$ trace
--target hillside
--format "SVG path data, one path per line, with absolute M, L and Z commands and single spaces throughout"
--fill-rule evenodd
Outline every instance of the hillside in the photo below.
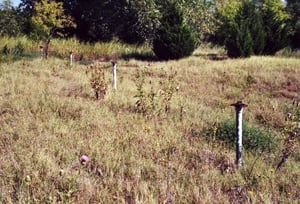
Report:
M 112 90 L 111 62 L 97 62 L 94 67 L 102 67 L 105 75 L 105 81 L 108 85 L 104 101 L 96 100 L 91 84 L 90 65 L 84 65 L 77 62 L 71 68 L 66 60 L 51 57 L 47 60 L 35 59 L 0 64 L 0 199 L 0 203 L 208 203 L 297 203 L 300 198 L 300 149 L 296 139 L 288 143 L 289 131 L 299 131 L 300 69 L 300 59 L 273 57 L 254 57 L 243 59 L 214 60 L 204 57 L 201 53 L 181 60 L 164 62 L 129 60 L 120 60 L 117 65 L 118 75 L 117 91 Z M 248 126 L 249 137 L 245 144 L 247 148 L 243 153 L 244 165 L 238 170 L 235 166 L 235 148 L 231 142 L 233 137 L 230 132 L 234 127 L 235 110 L 229 105 L 240 100 L 249 105 L 244 111 L 244 121 Z M 283 155 L 282 151 L 291 151 L 290 155 L 279 170 L 275 171 Z M 86 162 L 80 162 L 81 155 L 86 155 L 91 159 Z M 286 117 L 290 111 L 291 117 Z

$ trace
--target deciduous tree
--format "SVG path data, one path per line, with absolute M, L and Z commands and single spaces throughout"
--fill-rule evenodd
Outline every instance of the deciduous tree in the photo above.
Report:
M 215 13 L 215 1 L 213 0 L 177 0 L 177 1 L 183 12 L 185 20 L 189 25 L 193 26 L 193 27 L 197 32 L 197 37 L 200 42 L 203 41 L 208 41 L 213 34 L 216 32 L 218 19 L 216 18 Z
M 38 40 L 48 38 L 49 36 L 54 34 L 63 35 L 62 30 L 67 27 L 74 27 L 75 25 L 72 18 L 64 13 L 63 3 L 59 2 L 58 3 L 53 0 L 42 0 L 39 2 L 34 2 L 34 13 L 31 19 L 32 26 L 31 37 Z

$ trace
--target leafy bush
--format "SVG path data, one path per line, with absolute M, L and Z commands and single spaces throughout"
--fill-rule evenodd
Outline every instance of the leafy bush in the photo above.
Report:
M 277 142 L 274 137 L 273 133 L 269 130 L 264 129 L 256 126 L 250 125 L 244 122 L 243 125 L 243 148 L 247 150 L 254 151 L 258 150 L 270 152 L 272 148 L 276 146 Z M 236 142 L 236 125 L 235 121 L 233 121 L 227 120 L 216 125 L 214 129 L 215 130 L 209 130 L 209 135 L 210 137 L 212 132 L 213 133 L 215 138 L 226 142 L 229 146 L 234 147 Z
M 165 60 L 172 59 L 177 59 L 189 56 L 191 55 L 196 47 L 196 39 L 194 34 L 191 28 L 187 25 L 184 22 L 183 14 L 179 7 L 174 3 L 167 3 L 163 6 L 163 10 L 162 12 L 163 16 L 161 20 L 161 24 L 154 38 L 153 43 L 153 50 L 156 55 L 159 59 Z

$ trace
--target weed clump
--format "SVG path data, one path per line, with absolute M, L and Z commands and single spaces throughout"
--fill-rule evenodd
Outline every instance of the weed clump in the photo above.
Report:
M 152 85 L 150 90 L 146 89 L 145 78 L 147 74 L 147 70 L 146 70 L 136 72 L 135 80 L 137 89 L 137 93 L 134 97 L 138 99 L 135 104 L 135 111 L 138 113 L 142 113 L 145 117 L 150 118 L 154 116 L 160 116 L 164 109 L 166 114 L 169 114 L 171 110 L 171 101 L 174 94 L 178 89 L 176 85 L 175 79 L 177 72 L 172 72 L 169 74 L 165 73 L 164 76 L 168 79 L 159 82 L 159 87 L 156 91 Z M 150 84 L 151 86 L 151 81 Z
M 300 139 L 299 137 L 300 133 L 300 103 L 299 103 L 295 101 L 292 108 L 291 112 L 288 112 L 286 118 L 286 124 L 283 130 L 283 135 L 285 135 L 284 145 L 282 151 L 281 155 L 281 159 L 277 166 L 276 170 L 280 169 L 292 154 L 295 150 L 297 143 L 299 143 Z
M 107 90 L 107 81 L 106 83 L 105 78 L 104 69 L 101 67 L 96 66 L 98 65 L 91 65 L 88 70 L 87 73 L 90 73 L 90 82 L 91 86 L 93 89 L 94 90 L 96 99 L 101 101 L 104 100 Z

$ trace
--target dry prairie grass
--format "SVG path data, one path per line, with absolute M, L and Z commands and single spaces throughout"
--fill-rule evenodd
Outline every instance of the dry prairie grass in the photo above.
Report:
M 86 72 L 87 66 L 76 63 L 71 69 L 62 59 L 51 58 L 47 61 L 36 59 L 30 61 L 24 60 L 9 64 L 0 64 L 0 161 L 0 202 L 5 203 L 165 203 L 169 202 L 178 203 L 294 203 L 300 200 L 300 181 L 299 148 L 279 172 L 274 170 L 279 161 L 282 142 L 270 152 L 244 152 L 244 166 L 237 170 L 234 164 L 235 151 L 220 140 L 207 140 L 206 129 L 210 130 L 209 137 L 213 135 L 215 124 L 234 118 L 234 111 L 229 105 L 241 99 L 250 106 L 244 112 L 244 121 L 275 132 L 274 138 L 283 140 L 282 129 L 286 126 L 285 115 L 292 107 L 293 100 L 299 102 L 300 68 L 300 60 L 292 58 L 266 57 L 252 57 L 248 59 L 230 59 L 216 61 L 197 56 L 176 61 L 161 62 L 130 60 L 119 60 L 118 65 L 118 88 L 115 92 L 110 86 L 103 102 L 96 101 Z M 160 112 L 153 117 L 147 118 L 135 111 L 135 104 L 137 100 L 136 73 L 145 69 L 144 93 L 148 94 L 152 90 L 156 93 L 161 92 L 171 70 L 176 71 L 175 83 L 180 89 L 172 96 L 170 113 Z M 102 63 L 107 81 L 111 85 L 111 72 L 109 64 Z M 79 159 L 82 154 L 88 155 L 91 160 L 84 164 L 80 163 Z M 158 110 L 161 105 L 157 94 Z

